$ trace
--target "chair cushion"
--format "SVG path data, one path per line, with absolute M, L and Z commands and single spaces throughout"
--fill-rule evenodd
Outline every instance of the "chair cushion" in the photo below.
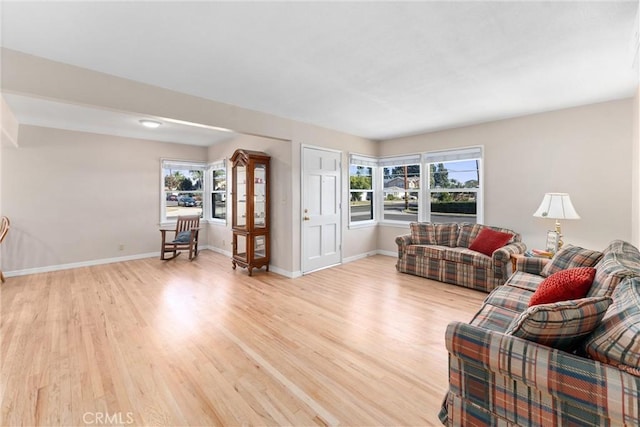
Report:
M 509 233 L 505 233 L 488 228 L 483 228 L 473 241 L 469 247 L 469 249 L 482 253 L 488 256 L 492 256 L 493 252 L 507 244 L 513 237 L 513 235 Z
M 191 238 L 191 231 L 182 231 L 177 234 L 175 240 L 174 238 L 173 243 L 189 243 L 189 242 Z
M 640 370 L 640 278 L 635 277 L 622 281 L 615 290 L 613 295 L 614 301 L 602 322 L 585 342 L 585 350 L 593 359 L 616 366 L 625 365 Z
M 602 253 L 598 251 L 586 249 L 578 246 L 567 245 L 555 254 L 551 261 L 547 263 L 541 271 L 541 275 L 545 277 L 562 270 L 578 267 L 593 267 L 598 262 L 602 255 Z
M 594 297 L 547 304 L 541 304 L 530 307 L 513 320 L 505 332 L 506 335 L 511 335 L 561 350 L 570 351 L 578 345 L 582 339 L 591 333 L 600 323 L 612 301 L 610 297 Z
M 551 275 L 542 281 L 529 301 L 529 307 L 536 305 L 583 298 L 587 295 L 593 282 L 596 273 L 596 269 L 592 267 L 577 267 L 557 272 Z

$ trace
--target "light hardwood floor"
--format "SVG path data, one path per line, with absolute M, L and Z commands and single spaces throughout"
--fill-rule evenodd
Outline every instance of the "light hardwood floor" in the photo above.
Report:
M 447 323 L 453 320 L 469 321 L 486 294 L 396 272 L 394 257 L 374 256 L 292 280 L 258 269 L 251 278 L 244 269 L 232 270 L 229 258 L 206 250 L 193 262 L 182 256 L 170 262 L 149 259 L 11 278 L 1 285 L 1 425 L 229 425 L 275 425 L 412 426 L 439 425 L 437 413 L 447 386 L 447 355 L 443 338 Z

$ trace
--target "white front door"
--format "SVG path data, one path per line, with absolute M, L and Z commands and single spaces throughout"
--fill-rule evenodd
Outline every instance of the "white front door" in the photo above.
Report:
M 341 208 L 340 204 L 341 192 L 341 167 L 340 162 L 341 156 L 340 152 L 329 151 L 313 148 L 303 147 L 302 158 L 302 217 L 302 274 L 336 264 L 341 263 Z

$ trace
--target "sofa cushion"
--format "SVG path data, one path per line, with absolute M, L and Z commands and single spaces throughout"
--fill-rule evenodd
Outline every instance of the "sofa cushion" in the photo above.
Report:
M 616 365 L 624 365 L 640 370 L 640 278 L 634 277 L 625 280 L 617 286 L 613 294 L 614 301 L 602 322 L 585 342 L 585 350 L 593 359 L 606 363 Z
M 459 227 L 457 223 L 444 223 L 442 224 L 435 224 L 435 236 L 436 244 L 451 247 L 455 247 L 458 237 Z
M 505 284 L 506 286 L 513 287 L 530 291 L 530 295 L 537 290 L 540 284 L 544 279 L 542 276 L 535 274 L 528 273 L 523 271 L 515 271 L 509 278 Z M 527 302 L 528 305 L 528 299 Z
M 444 246 L 432 245 L 422 245 L 414 244 L 406 247 L 405 254 L 410 255 L 414 255 L 420 257 L 424 257 L 439 260 L 443 258 L 443 254 L 450 248 Z
M 542 281 L 529 302 L 529 306 L 583 298 L 586 296 L 593 282 L 596 271 L 594 267 L 578 267 L 560 271 L 551 275 Z
M 603 255 L 596 265 L 596 275 L 588 296 L 610 296 L 618 284 L 628 277 L 640 276 L 640 252 L 634 246 L 627 242 L 620 240 L 615 240 L 609 244 L 607 248 L 603 251 Z
M 472 265 L 476 267 L 480 267 L 486 269 L 492 268 L 493 264 L 491 258 L 483 254 L 466 248 L 455 247 L 453 248 L 447 248 L 443 251 L 442 258 L 448 261 L 465 264 Z
M 460 229 L 456 246 L 461 247 L 468 248 L 475 239 L 482 229 L 487 227 L 481 224 L 469 223 L 460 223 Z
M 474 316 L 470 323 L 471 325 L 490 330 L 503 333 L 520 313 L 520 312 L 503 307 L 489 304 L 484 304 L 478 312 Z
M 603 254 L 601 252 L 583 248 L 578 246 L 567 245 L 558 251 L 554 256 L 551 261 L 547 263 L 541 271 L 541 275 L 545 277 L 562 270 L 579 267 L 594 267 Z
M 411 243 L 415 245 L 436 245 L 435 230 L 435 225 L 430 223 L 425 223 L 411 222 L 410 225 Z
M 488 228 L 483 228 L 470 245 L 469 249 L 482 253 L 488 256 L 492 256 L 493 252 L 507 244 L 513 237 L 513 235 Z
M 528 303 L 534 291 L 532 291 L 506 285 L 497 288 L 491 292 L 483 303 L 502 307 L 519 312 L 518 314 L 524 311 L 528 308 Z
M 591 333 L 600 323 L 612 301 L 610 297 L 594 297 L 547 304 L 541 304 L 530 307 L 513 320 L 504 333 L 558 349 L 569 351 L 576 347 L 583 338 Z

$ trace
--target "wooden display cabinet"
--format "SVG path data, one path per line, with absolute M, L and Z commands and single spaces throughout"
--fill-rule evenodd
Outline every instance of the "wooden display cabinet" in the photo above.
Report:
M 266 271 L 269 271 L 270 250 L 270 240 L 269 232 L 270 228 L 269 207 L 269 172 L 270 156 L 262 152 L 239 149 L 232 155 L 232 216 L 233 250 L 232 265 L 234 269 L 238 266 L 248 269 L 250 277 L 254 268 L 266 267 Z

